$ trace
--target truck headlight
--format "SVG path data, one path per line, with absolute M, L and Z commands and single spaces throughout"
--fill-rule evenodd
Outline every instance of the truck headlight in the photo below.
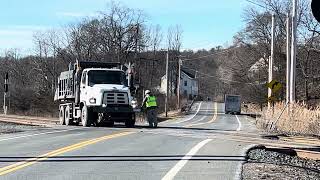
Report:
M 131 103 L 133 109 L 137 108 L 138 106 L 138 104 L 136 100 L 132 100 Z
M 94 98 L 90 98 L 89 101 L 91 104 L 95 104 L 96 103 L 96 99 Z

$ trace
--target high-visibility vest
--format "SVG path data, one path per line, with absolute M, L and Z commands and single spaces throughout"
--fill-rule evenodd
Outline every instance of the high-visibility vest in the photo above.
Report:
M 148 108 L 153 107 L 157 107 L 156 97 L 154 96 L 151 96 L 147 97 L 146 107 Z

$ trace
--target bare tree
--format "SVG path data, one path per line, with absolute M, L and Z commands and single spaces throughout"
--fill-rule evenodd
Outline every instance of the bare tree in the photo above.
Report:
M 246 8 L 244 18 L 246 22 L 246 27 L 235 36 L 235 46 L 238 47 L 237 51 L 233 51 L 234 58 L 231 57 L 233 63 L 228 65 L 237 78 L 234 78 L 245 83 L 249 83 L 258 79 L 261 81 L 266 81 L 267 77 L 267 70 L 268 58 L 270 54 L 271 28 L 271 13 L 276 14 L 276 34 L 275 71 L 275 78 L 281 82 L 285 82 L 286 46 L 286 14 L 290 12 L 291 2 L 284 0 L 259 0 L 257 3 L 266 8 L 257 9 L 256 7 Z M 297 64 L 298 72 L 297 87 L 298 95 L 300 100 L 306 100 L 310 99 L 309 94 L 310 94 L 309 89 L 315 94 L 316 94 L 314 90 L 319 84 L 317 76 L 318 74 L 317 70 L 319 65 L 319 58 L 317 57 L 319 53 L 317 45 L 319 41 L 319 28 L 318 24 L 311 15 L 311 11 L 309 7 L 309 1 L 304 0 L 299 1 L 298 22 L 298 60 Z M 260 73 L 248 78 L 247 72 L 249 68 L 263 58 L 265 66 L 261 68 Z M 250 93 L 263 95 L 266 90 L 263 88 L 258 87 L 258 90 L 263 93 Z M 283 90 L 280 97 L 284 97 L 284 91 Z M 252 60 L 252 56 L 256 58 L 256 61 Z M 256 88 L 251 89 L 255 90 Z
M 167 36 L 168 48 L 170 52 L 170 56 L 172 61 L 174 61 L 170 64 L 170 68 L 172 69 L 169 70 L 170 74 L 169 81 L 170 93 L 171 97 L 173 94 L 178 94 L 177 90 L 178 72 L 178 61 L 180 53 L 180 51 L 182 43 L 182 34 L 183 32 L 181 26 L 177 25 L 175 26 L 169 27 L 168 30 Z

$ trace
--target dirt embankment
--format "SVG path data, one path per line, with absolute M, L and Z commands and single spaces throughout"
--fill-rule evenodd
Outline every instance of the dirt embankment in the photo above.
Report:
M 320 161 L 311 159 L 308 155 L 306 157 L 310 159 L 302 158 L 295 150 L 288 150 L 261 148 L 254 148 L 247 152 L 247 161 L 243 166 L 242 179 L 251 179 L 292 180 L 316 180 L 320 179 Z M 254 105 L 247 105 L 243 109 L 250 114 L 259 114 L 256 117 L 256 125 L 266 134 L 282 134 L 289 141 L 296 138 L 298 142 L 303 142 L 305 138 L 310 138 L 310 136 L 314 137 L 313 140 L 320 136 L 320 107 L 311 107 L 304 104 L 294 104 L 289 106 L 284 103 L 277 103 L 274 107 L 269 109 L 265 107 L 261 112 L 261 107 Z M 309 151 L 312 153 L 316 153 L 318 158 L 320 149 L 318 145 L 313 145 L 316 147 Z M 310 143 L 304 142 L 308 145 L 312 146 L 315 142 Z
M 0 134 L 4 134 L 13 133 L 22 132 L 27 130 L 31 130 L 37 128 L 39 128 L 39 126 L 27 125 L 18 124 L 14 123 L 6 122 L 0 122 Z
M 281 151 L 273 149 L 257 148 L 249 151 L 247 155 L 248 161 L 243 165 L 242 172 L 242 179 L 247 180 L 258 180 L 262 179 L 281 180 L 316 180 L 320 179 L 320 161 L 310 160 L 301 158 L 297 156 L 294 152 L 290 151 Z

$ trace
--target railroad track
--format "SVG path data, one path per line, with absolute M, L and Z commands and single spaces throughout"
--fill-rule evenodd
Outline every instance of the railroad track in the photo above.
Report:
M 273 140 L 263 139 L 260 137 L 253 136 L 249 132 L 248 134 L 234 133 L 225 133 L 225 135 L 232 139 L 236 141 L 259 142 L 259 144 L 264 145 L 270 148 L 283 148 L 294 149 L 297 153 L 298 156 L 305 158 L 316 160 L 320 160 L 320 152 L 316 151 L 300 149 L 297 149 L 297 146 L 310 148 L 311 147 L 319 147 L 320 143 L 319 139 L 315 138 L 301 137 L 284 137 L 274 141 Z M 31 117 L 27 116 L 5 115 L 0 114 L 0 121 L 5 122 L 21 124 L 29 125 L 44 126 L 56 125 L 60 123 L 58 119 L 51 118 Z

